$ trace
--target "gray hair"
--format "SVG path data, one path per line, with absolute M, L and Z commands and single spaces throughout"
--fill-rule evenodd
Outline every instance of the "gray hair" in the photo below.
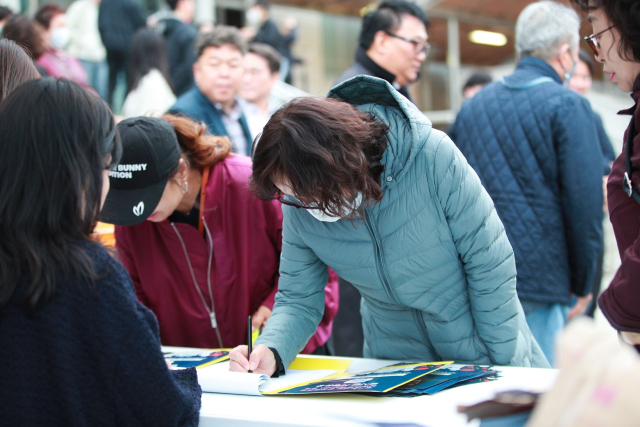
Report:
M 578 47 L 580 22 L 577 14 L 571 7 L 552 1 L 540 1 L 528 5 L 520 14 L 517 20 L 515 35 L 515 44 L 518 57 L 527 56 L 534 56 L 546 61 L 552 58 L 563 43 L 569 44 L 571 52 L 575 52 Z

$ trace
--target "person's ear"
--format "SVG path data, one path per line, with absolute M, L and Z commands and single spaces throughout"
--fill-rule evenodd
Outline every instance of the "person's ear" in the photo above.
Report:
M 272 73 L 271 77 L 271 81 L 272 81 L 274 85 L 279 79 L 280 81 L 280 73 L 278 72 L 274 72 L 276 73 Z
M 189 168 L 187 162 L 182 156 L 179 161 L 178 168 L 178 170 L 174 177 L 177 181 L 182 182 L 186 181 L 188 177 Z
M 388 46 L 388 42 L 390 38 L 384 31 L 381 30 L 375 33 L 371 48 L 380 53 L 385 52 Z
M 194 81 L 196 84 L 199 83 L 200 78 L 201 74 L 200 63 L 199 65 L 199 60 L 195 60 L 197 61 L 193 63 L 192 68 L 194 76 Z

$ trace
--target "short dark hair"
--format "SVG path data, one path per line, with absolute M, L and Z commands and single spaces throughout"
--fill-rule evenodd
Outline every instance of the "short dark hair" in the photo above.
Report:
M 236 27 L 222 25 L 218 25 L 211 31 L 201 34 L 196 41 L 194 47 L 196 59 L 200 58 L 206 48 L 211 47 L 219 47 L 224 44 L 228 44 L 235 47 L 244 55 L 247 51 L 247 41 L 245 38 Z
M 595 69 L 593 59 L 593 53 L 590 53 L 583 49 L 579 49 L 579 60 L 585 63 L 586 63 L 587 66 L 589 70 L 591 76 L 593 76 Z
M 0 102 L 2 102 L 14 89 L 27 81 L 37 79 L 41 77 L 32 60 L 23 49 L 18 46 L 14 41 L 6 39 L 0 39 Z
M 268 11 L 269 8 L 269 1 L 267 0 L 256 0 L 253 5 L 261 7 Z
M 410 15 L 416 17 L 424 23 L 425 27 L 429 26 L 430 22 L 425 12 L 416 5 L 407 1 L 401 0 L 388 0 L 382 2 L 377 8 L 363 17 L 361 33 L 360 32 L 359 43 L 362 48 L 366 50 L 370 48 L 375 36 L 378 31 L 384 31 L 395 32 L 401 25 L 402 19 L 402 15 Z
M 127 76 L 127 85 L 128 91 L 136 89 L 141 79 L 153 69 L 157 69 L 164 77 L 170 87 L 173 87 L 169 71 L 169 64 L 164 38 L 154 31 L 148 28 L 141 28 L 134 34 L 129 51 L 128 69 Z
M 485 85 L 492 82 L 492 77 L 487 73 L 481 72 L 474 73 L 468 78 L 463 87 L 463 91 L 470 87 L 478 85 Z
M 50 3 L 41 5 L 34 16 L 34 20 L 44 28 L 48 30 L 50 26 L 52 19 L 56 16 L 65 13 L 65 9 L 61 6 L 56 4 Z
M 172 11 L 175 11 L 176 8 L 178 3 L 181 0 L 166 0 L 166 2 L 169 7 Z
M 5 6 L 0 6 L 0 20 L 3 20 L 7 18 L 11 15 L 13 14 L 12 10 Z
M 385 168 L 381 162 L 387 143 L 388 128 L 385 124 L 348 103 L 332 99 L 305 97 L 296 98 L 274 113 L 259 137 L 259 143 L 253 144 L 253 173 L 250 179 L 251 188 L 259 199 L 272 200 L 280 192 L 274 183 L 284 180 L 289 184 L 296 198 L 304 203 L 312 204 L 328 215 L 337 216 L 350 211 L 345 195 L 355 195 L 360 192 L 366 204 L 379 202 L 382 198 L 381 176 Z
M 584 12 L 589 12 L 593 10 L 602 9 L 607 17 L 611 26 L 615 27 L 621 35 L 621 39 L 618 48 L 618 53 L 621 58 L 628 61 L 640 62 L 640 3 L 636 0 L 570 0 L 575 4 Z
M 98 219 L 102 195 L 103 171 L 118 162 L 121 150 L 114 119 L 109 108 L 104 102 L 75 83 L 64 79 L 45 78 L 27 82 L 12 92 L 0 105 L 0 168 L 2 178 L 0 184 L 0 307 L 7 304 L 16 292 L 23 274 L 28 271 L 28 282 L 24 284 L 24 302 L 30 309 L 36 309 L 50 300 L 65 280 L 75 277 L 89 284 L 94 283 L 102 266 L 95 265 L 87 252 L 87 245 L 100 245 L 89 237 Z
M 270 70 L 272 74 L 279 72 L 280 68 L 280 60 L 281 56 L 272 46 L 262 43 L 250 43 L 248 46 L 248 53 L 253 53 L 263 58 L 267 61 Z
M 33 60 L 37 60 L 43 53 L 45 48 L 40 32 L 32 20 L 21 14 L 17 14 L 9 17 L 3 28 L 2 37 L 13 41 L 21 47 L 30 55 Z

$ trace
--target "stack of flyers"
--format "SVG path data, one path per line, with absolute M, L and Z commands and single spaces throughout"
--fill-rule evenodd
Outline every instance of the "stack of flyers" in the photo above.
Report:
M 184 369 L 192 367 L 196 367 L 198 369 L 215 364 L 228 359 L 229 351 L 216 349 L 211 350 L 203 349 L 194 349 L 190 350 L 185 350 L 166 352 L 164 354 L 164 359 L 171 363 L 171 369 Z
M 386 394 L 386 396 L 403 397 L 413 397 L 423 395 L 431 395 L 448 388 L 482 382 L 496 380 L 499 376 L 499 371 L 493 369 L 489 366 L 452 364 L 403 385 Z

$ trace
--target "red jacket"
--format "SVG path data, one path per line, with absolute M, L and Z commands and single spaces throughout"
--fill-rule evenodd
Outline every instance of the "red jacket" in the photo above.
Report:
M 622 331 L 635 332 L 640 333 L 640 205 L 622 189 L 623 177 L 626 170 L 625 161 L 625 153 L 628 128 L 627 130 L 621 155 L 614 162 L 607 186 L 609 212 L 622 262 L 620 267 L 609 287 L 604 291 L 597 301 L 603 313 L 615 329 Z M 633 170 L 633 181 L 634 191 L 640 191 L 640 110 L 635 116 L 635 129 L 636 133 L 633 137 L 633 155 L 631 159 Z M 633 94 L 636 105 L 628 110 L 621 111 L 620 114 L 631 114 L 635 111 L 640 98 L 640 75 L 635 81 Z
M 213 252 L 211 271 L 211 282 L 216 318 L 223 343 L 219 343 L 208 313 L 196 289 L 182 245 L 175 226 L 184 241 L 197 281 L 205 300 L 209 303 L 207 276 L 209 253 L 207 242 L 193 225 L 182 223 L 171 224 L 168 220 L 157 223 L 147 221 L 136 226 L 115 228 L 116 247 L 134 283 L 139 300 L 154 312 L 159 322 L 162 345 L 197 347 L 202 348 L 233 347 L 247 342 L 247 316 L 252 314 L 263 304 L 272 310 L 279 276 L 278 272 L 282 240 L 282 213 L 279 201 L 262 202 L 250 193 L 247 180 L 252 173 L 249 157 L 233 155 L 213 166 L 205 190 L 204 222 L 212 236 Z M 325 343 L 331 334 L 332 323 L 338 309 L 338 289 L 337 276 L 331 269 L 326 289 L 325 312 L 317 331 L 302 352 L 309 353 Z

